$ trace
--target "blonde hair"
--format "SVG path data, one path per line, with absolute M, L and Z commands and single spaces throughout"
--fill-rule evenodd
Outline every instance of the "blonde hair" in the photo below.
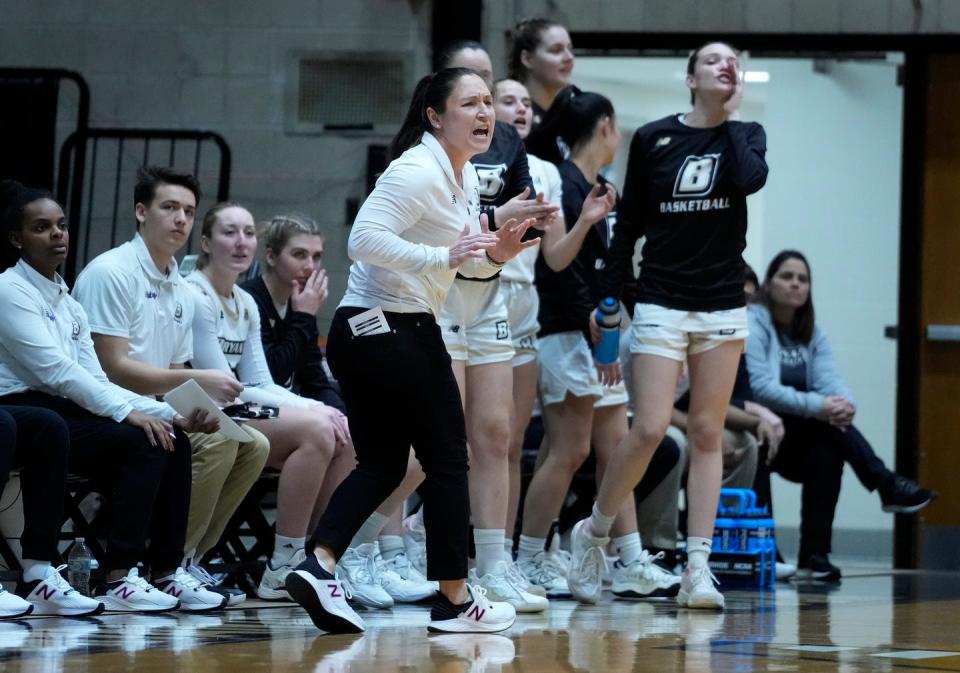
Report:
M 215 204 L 208 209 L 204 215 L 202 222 L 201 233 L 201 237 L 211 238 L 213 226 L 216 224 L 219 213 L 226 209 L 235 207 L 250 211 L 239 203 L 230 201 L 224 201 Z M 209 253 L 203 250 L 201 245 L 196 264 L 198 270 L 205 268 L 209 263 Z
M 267 250 L 272 250 L 275 255 L 279 254 L 293 236 L 303 234 L 321 237 L 322 242 L 326 240 L 318 223 L 310 217 L 301 213 L 289 213 L 275 216 L 258 226 L 258 238 L 262 245 L 262 254 L 265 262 Z

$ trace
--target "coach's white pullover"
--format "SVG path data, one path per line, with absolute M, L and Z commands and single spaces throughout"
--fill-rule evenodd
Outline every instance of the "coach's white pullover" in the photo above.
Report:
M 389 165 L 358 213 L 349 238 L 348 253 L 352 261 L 346 294 L 339 305 L 366 308 L 380 306 L 385 311 L 402 313 L 429 312 L 437 318 L 456 273 L 449 265 L 449 247 L 454 244 L 468 223 L 473 233 L 479 233 L 479 181 L 475 168 L 467 161 L 462 172 L 462 189 L 458 184 L 449 157 L 433 135 L 425 133 L 420 144 L 406 151 Z M 459 269 L 466 275 L 476 277 L 488 277 L 500 270 L 483 258 L 470 260 Z
M 0 396 L 32 390 L 67 398 L 93 414 L 121 421 L 134 409 L 169 420 L 174 417 L 175 411 L 168 405 L 136 394 L 110 382 L 103 371 L 94 350 L 87 317 L 81 305 L 69 295 L 69 289 L 58 274 L 55 282 L 46 278 L 21 259 L 17 264 L 0 275 L 0 305 L 4 311 L 0 323 Z

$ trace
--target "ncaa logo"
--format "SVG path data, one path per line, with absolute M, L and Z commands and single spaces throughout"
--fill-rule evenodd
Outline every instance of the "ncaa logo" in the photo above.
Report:
M 688 156 L 685 160 L 678 173 L 673 192 L 673 197 L 700 197 L 708 195 L 713 188 L 719 162 L 720 153 L 698 156 Z

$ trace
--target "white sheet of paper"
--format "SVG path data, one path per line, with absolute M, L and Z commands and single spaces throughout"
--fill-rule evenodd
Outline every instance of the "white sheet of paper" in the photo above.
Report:
M 354 336 L 367 336 L 387 333 L 391 330 L 381 307 L 377 306 L 354 316 L 348 319 L 348 323 Z
M 164 400 L 182 416 L 189 417 L 198 408 L 202 408 L 219 420 L 220 426 L 219 432 L 230 439 L 242 442 L 252 441 L 252 436 L 243 428 L 227 416 L 220 408 L 199 385 L 194 379 L 189 380 L 172 390 L 164 396 Z

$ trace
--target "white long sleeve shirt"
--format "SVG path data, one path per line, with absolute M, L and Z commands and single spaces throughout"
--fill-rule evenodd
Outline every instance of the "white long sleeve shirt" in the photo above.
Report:
M 87 317 L 81 305 L 69 295 L 69 289 L 58 275 L 55 282 L 46 278 L 21 259 L 15 266 L 0 274 L 0 301 L 4 314 L 0 324 L 0 396 L 32 390 L 67 398 L 93 414 L 122 422 L 133 409 L 169 420 L 174 417 L 175 411 L 168 405 L 136 394 L 112 383 L 108 380 L 97 358 L 92 341 Z
M 346 294 L 339 305 L 364 308 L 380 307 L 385 311 L 403 313 L 430 312 L 437 318 L 457 272 L 449 264 L 449 247 L 455 243 L 467 224 L 474 233 L 479 233 L 479 181 L 475 168 L 468 162 L 462 167 L 462 188 L 458 183 L 448 156 L 438 141 L 426 132 L 420 144 L 408 150 L 390 164 L 359 211 L 349 237 L 348 253 L 352 261 Z M 500 270 L 484 258 L 470 260 L 460 268 L 464 274 L 475 277 L 488 277 Z
M 562 180 L 556 166 L 533 155 L 527 154 L 529 172 L 537 194 L 543 194 L 547 202 L 558 206 L 562 206 Z M 535 263 L 540 250 L 539 245 L 524 250 L 507 262 L 500 277 L 505 281 L 532 284 L 535 279 Z M 562 208 L 559 215 L 562 217 Z
M 193 336 L 193 356 L 190 363 L 196 368 L 214 369 L 233 374 L 244 386 L 239 399 L 263 405 L 308 408 L 323 406 L 321 402 L 303 398 L 274 383 L 266 360 L 261 339 L 260 314 L 256 303 L 251 295 L 235 284 L 230 298 L 221 297 L 205 275 L 199 271 L 195 271 L 187 277 L 186 285 L 192 290 L 194 299 Z

